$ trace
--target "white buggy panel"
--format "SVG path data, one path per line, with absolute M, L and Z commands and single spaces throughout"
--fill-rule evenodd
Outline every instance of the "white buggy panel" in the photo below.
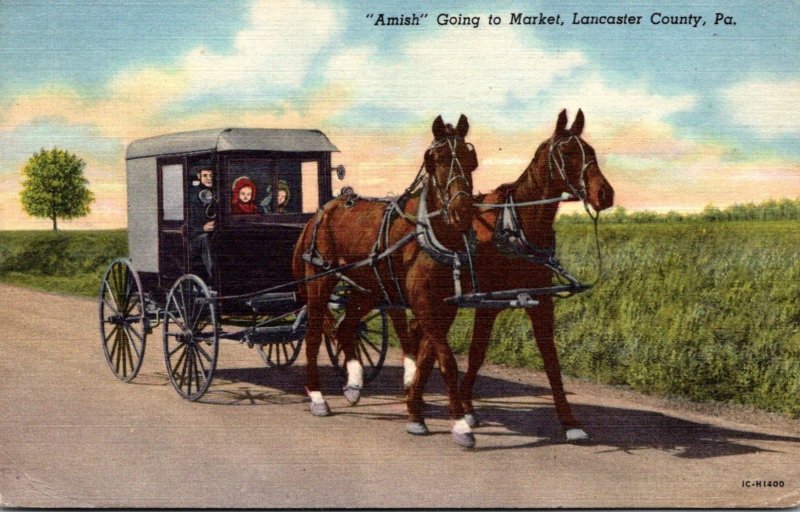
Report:
M 158 244 L 158 198 L 157 165 L 155 157 L 127 160 L 127 167 L 128 235 L 128 254 L 135 268 L 140 272 L 159 273 Z

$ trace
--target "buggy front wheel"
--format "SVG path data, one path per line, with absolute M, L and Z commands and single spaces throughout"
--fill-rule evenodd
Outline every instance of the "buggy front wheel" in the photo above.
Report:
M 191 274 L 187 274 L 178 279 L 168 294 L 164 313 L 163 336 L 163 344 L 166 369 L 172 385 L 183 398 L 192 401 L 198 400 L 208 389 L 212 381 L 217 362 L 219 346 L 219 336 L 216 312 L 216 302 L 208 288 L 201 278 Z

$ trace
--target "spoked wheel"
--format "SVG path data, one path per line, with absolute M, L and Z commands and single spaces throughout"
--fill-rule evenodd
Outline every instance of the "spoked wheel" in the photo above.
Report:
M 364 385 L 370 383 L 379 373 L 385 361 L 389 342 L 388 317 L 384 310 L 377 309 L 369 312 L 358 324 L 356 340 L 356 354 L 364 369 Z M 344 283 L 339 283 L 334 292 L 328 305 L 329 313 L 324 321 L 323 334 L 327 351 L 333 365 L 342 377 L 346 377 L 345 358 L 343 351 L 336 342 L 335 335 L 335 329 L 344 318 L 347 299 L 350 292 L 349 286 Z
M 268 342 L 257 346 L 259 353 L 263 360 L 269 367 L 283 369 L 290 367 L 299 356 L 303 340 L 302 333 L 299 338 Z M 291 332 L 295 332 L 292 327 L 298 320 L 302 321 L 305 315 L 305 309 L 302 309 L 295 313 L 292 313 L 267 320 L 258 324 L 259 327 L 285 328 Z
M 117 259 L 110 264 L 102 278 L 99 294 L 99 326 L 102 345 L 106 361 L 113 374 L 119 379 L 125 382 L 131 381 L 138 373 L 144 357 L 148 327 L 146 322 L 144 301 L 141 282 L 130 261 L 126 259 Z
M 259 353 L 266 364 L 270 367 L 282 369 L 290 367 L 295 361 L 299 355 L 303 339 L 301 339 L 284 342 L 273 342 L 258 346 Z
M 169 378 L 175 389 L 183 398 L 193 401 L 199 399 L 207 390 L 211 383 L 217 362 L 219 343 L 215 302 L 203 280 L 191 273 L 178 279 L 170 291 L 167 297 L 163 330 L 163 341 L 165 362 Z

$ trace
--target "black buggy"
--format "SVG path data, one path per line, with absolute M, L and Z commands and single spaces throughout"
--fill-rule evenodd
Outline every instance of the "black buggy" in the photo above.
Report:
M 100 335 L 106 361 L 116 377 L 127 382 L 135 378 L 143 361 L 147 338 L 160 324 L 164 356 L 169 381 L 183 398 L 196 401 L 208 390 L 213 378 L 221 339 L 234 340 L 257 349 L 267 366 L 284 368 L 294 364 L 305 336 L 305 307 L 296 294 L 298 283 L 292 281 L 291 264 L 293 248 L 303 227 L 321 205 L 332 199 L 332 174 L 344 177 L 344 167 L 331 168 L 331 153 L 339 150 L 319 130 L 257 129 L 226 128 L 169 134 L 135 141 L 128 146 L 126 157 L 128 208 L 128 258 L 115 259 L 103 274 L 99 294 Z M 388 345 L 388 321 L 384 310 L 375 310 L 360 323 L 358 352 L 368 381 L 375 377 L 383 365 Z M 333 295 L 329 304 L 331 328 L 337 320 L 348 293 L 344 286 Z M 331 334 L 325 340 L 333 365 L 342 370 L 345 362 Z M 214 176 L 210 189 L 200 184 L 201 170 Z M 198 242 L 198 233 L 206 235 L 206 246 Z M 196 226 L 213 222 L 210 232 Z

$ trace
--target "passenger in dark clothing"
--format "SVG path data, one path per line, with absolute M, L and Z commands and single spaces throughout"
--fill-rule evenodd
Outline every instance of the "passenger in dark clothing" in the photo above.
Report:
M 189 233 L 192 253 L 193 257 L 199 254 L 207 273 L 206 277 L 209 284 L 213 282 L 213 262 L 211 252 L 211 237 L 215 228 L 216 204 L 213 193 L 213 169 L 202 169 L 197 171 L 198 184 L 192 187 L 190 192 Z

